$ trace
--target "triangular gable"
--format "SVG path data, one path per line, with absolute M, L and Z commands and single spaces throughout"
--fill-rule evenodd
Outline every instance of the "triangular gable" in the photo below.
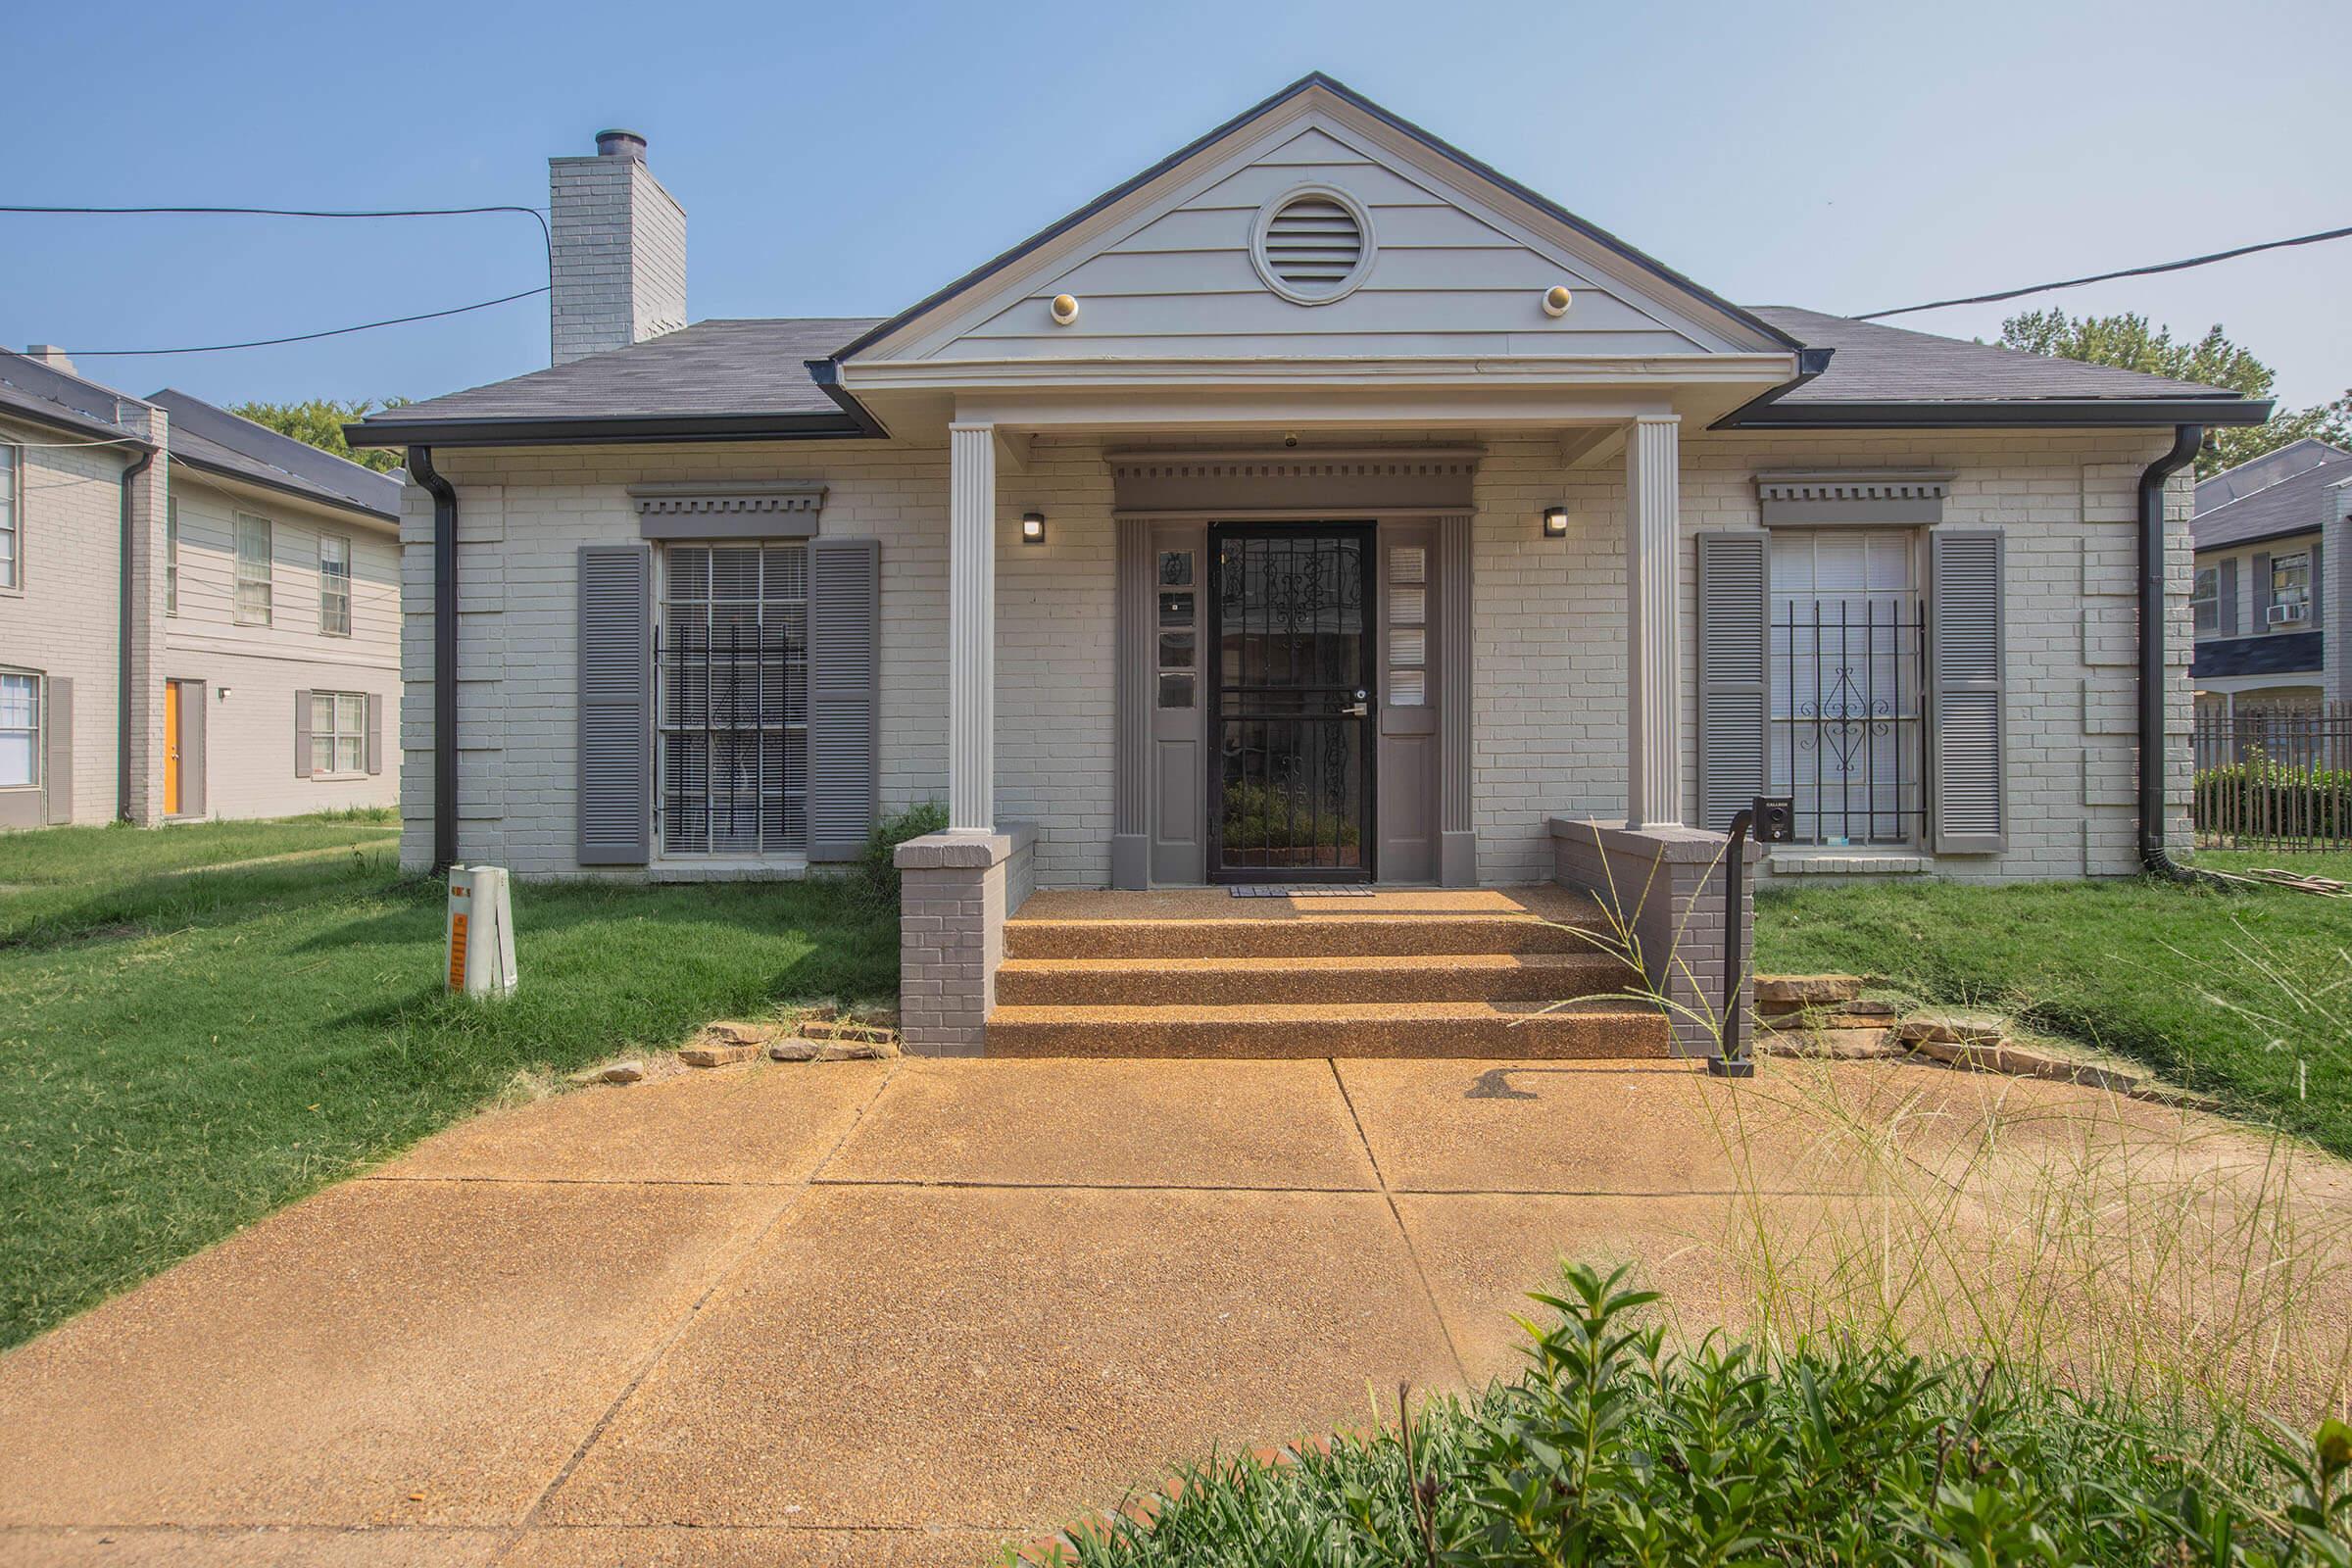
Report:
M 837 360 L 908 363 L 1004 360 L 1696 356 L 1789 351 L 1793 343 L 1775 329 L 1323 76 L 1308 77 L 852 344 Z M 1333 227 L 1358 229 L 1369 252 L 1339 298 L 1316 304 L 1286 296 L 1273 251 L 1259 242 L 1271 215 L 1299 193 L 1329 192 L 1362 221 L 1334 220 Z M 1051 302 L 1064 293 L 1078 300 L 1077 320 L 1057 324 Z M 1543 307 L 1546 290 L 1567 288 L 1571 306 L 1556 317 Z

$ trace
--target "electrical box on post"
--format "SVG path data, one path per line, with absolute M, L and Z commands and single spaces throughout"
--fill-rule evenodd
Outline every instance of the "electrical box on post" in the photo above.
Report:
M 507 873 L 503 868 L 452 866 L 449 875 L 445 974 L 449 991 L 470 996 L 507 997 L 517 988 L 517 968 Z

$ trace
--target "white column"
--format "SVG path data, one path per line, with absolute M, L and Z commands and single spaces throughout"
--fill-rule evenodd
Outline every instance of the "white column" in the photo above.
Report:
M 950 425 L 949 719 L 950 831 L 994 831 L 993 801 L 995 539 L 996 450 L 993 425 L 957 422 Z
M 1679 659 L 1679 419 L 1674 416 L 1643 416 L 1632 420 L 1627 447 L 1627 554 L 1629 683 L 1628 826 L 1645 828 L 1681 826 L 1683 806 Z

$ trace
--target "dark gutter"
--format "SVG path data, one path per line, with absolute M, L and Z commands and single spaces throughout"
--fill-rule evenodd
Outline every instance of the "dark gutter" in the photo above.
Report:
M 2190 416 L 2204 425 L 2253 425 L 2268 421 L 2273 404 L 2267 400 L 2222 399 L 1991 399 L 1968 401 L 1851 400 L 1809 403 L 1749 405 L 1717 422 L 1712 428 L 1780 429 L 1846 429 L 2058 426 L 2089 428 L 2137 427 L 2172 424 Z
M 888 439 L 888 431 L 860 401 L 840 384 L 838 360 L 822 359 L 803 362 L 811 380 L 824 391 L 864 433 L 875 438 Z
M 152 466 L 159 452 L 155 446 L 147 445 L 137 458 L 124 468 L 120 479 L 119 610 L 118 644 L 118 819 L 126 820 L 131 817 L 133 676 L 131 651 L 134 618 L 132 591 L 133 526 L 133 485 Z
M 1606 231 L 1595 226 L 1419 126 L 1384 109 L 1325 74 L 1314 71 L 1223 122 L 1142 172 L 858 336 L 829 357 L 837 364 L 901 329 L 904 325 L 1036 251 L 1102 211 L 1121 201 L 1243 126 L 1303 93 L 1319 87 L 1366 115 L 1500 188 L 1627 262 L 1692 295 L 1779 347 L 1793 350 L 1803 347 L 1793 337 L 1745 310 L 1727 301 Z
M 1748 417 L 1821 375 L 1829 368 L 1835 349 L 1808 347 L 1797 350 L 1797 373 L 1793 378 L 1752 399 L 1712 423 L 1710 429 L 1739 428 Z
M 604 416 L 360 422 L 344 426 L 346 438 L 355 448 L 503 447 L 677 442 L 858 439 L 882 433 L 869 417 L 863 424 L 835 412 L 786 414 L 629 416 Z
M 2194 528 L 2196 519 L 2192 519 L 2192 543 L 2195 554 L 2236 550 L 2249 546 L 2276 542 L 2279 540 L 2307 535 L 2325 535 L 2326 521 L 2294 524 L 2243 537 L 2209 543 L 2194 540 Z
M 411 476 L 433 496 L 434 688 L 434 810 L 432 875 L 443 875 L 455 861 L 457 854 L 458 725 L 458 555 L 457 548 L 458 501 L 453 486 L 435 469 L 429 446 L 409 447 L 406 460 Z
M 2166 545 L 2165 489 L 2170 477 L 2194 460 L 2205 434 L 2202 425 L 2185 423 L 2177 426 L 2172 448 L 2143 470 L 2138 485 L 2138 679 L 2137 700 L 2138 782 L 2138 848 L 2141 864 L 2148 873 L 2180 881 L 2198 881 L 2198 874 L 2172 860 L 2165 840 L 2166 807 Z
M 353 499 L 320 492 L 293 483 L 273 480 L 239 469 L 174 452 L 172 461 L 186 466 L 232 480 L 278 492 L 313 504 L 350 512 L 397 525 L 399 514 L 378 511 Z

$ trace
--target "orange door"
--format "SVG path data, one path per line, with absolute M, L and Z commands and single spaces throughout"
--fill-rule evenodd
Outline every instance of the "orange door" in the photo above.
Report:
M 180 685 L 177 681 L 167 681 L 165 723 L 165 760 L 164 808 L 167 815 L 178 814 L 180 809 Z

